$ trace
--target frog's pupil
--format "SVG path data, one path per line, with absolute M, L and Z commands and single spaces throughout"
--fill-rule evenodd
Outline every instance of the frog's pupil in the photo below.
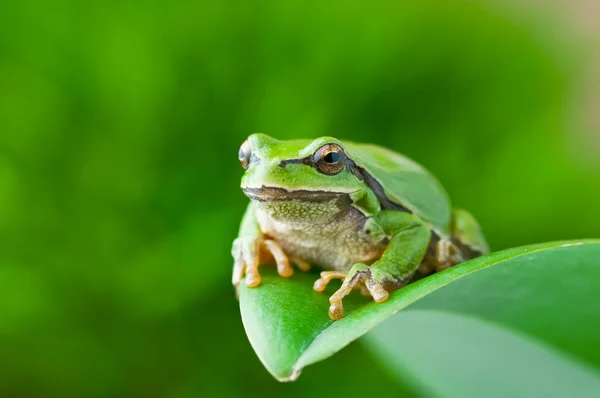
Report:
M 340 154 L 336 152 L 329 152 L 324 158 L 325 161 L 329 163 L 336 163 L 340 158 Z

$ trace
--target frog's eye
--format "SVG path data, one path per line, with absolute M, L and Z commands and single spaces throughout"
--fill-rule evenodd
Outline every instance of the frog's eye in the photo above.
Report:
M 247 169 L 250 163 L 252 154 L 251 151 L 250 143 L 246 140 L 241 146 L 239 150 L 238 157 L 240 163 L 244 169 Z
M 326 144 L 318 149 L 313 156 L 314 163 L 317 169 L 324 174 L 333 175 L 342 171 L 345 165 L 345 154 L 342 148 L 336 144 Z

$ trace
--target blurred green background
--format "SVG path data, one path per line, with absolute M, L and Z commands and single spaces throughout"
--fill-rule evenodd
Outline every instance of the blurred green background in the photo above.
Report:
M 230 280 L 230 247 L 247 201 L 238 187 L 242 171 L 235 154 L 248 134 L 259 131 L 280 138 L 328 136 L 382 144 L 404 153 L 428 167 L 446 185 L 455 205 L 469 209 L 480 221 L 494 250 L 548 240 L 600 236 L 600 165 L 597 161 L 600 135 L 581 128 L 577 88 L 581 87 L 585 58 L 556 15 L 532 13 L 486 1 L 379 1 L 358 5 L 341 0 L 290 2 L 266 1 L 170 2 L 27 0 L 0 4 L 0 397 L 56 396 L 71 397 L 329 396 L 342 395 L 413 396 L 391 380 L 357 343 L 306 371 L 296 384 L 279 384 L 264 370 L 246 339 Z

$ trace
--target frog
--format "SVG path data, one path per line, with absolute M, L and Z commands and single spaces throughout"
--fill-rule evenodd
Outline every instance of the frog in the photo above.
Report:
M 371 297 L 377 303 L 385 302 L 391 293 L 418 278 L 427 276 L 489 252 L 489 247 L 478 221 L 466 210 L 452 208 L 449 197 L 442 185 L 427 169 L 406 156 L 382 146 L 344 141 L 328 136 L 311 139 L 278 140 L 262 133 L 254 133 L 244 141 L 238 152 L 238 160 L 245 171 L 241 181 L 241 189 L 250 200 L 232 247 L 233 265 L 232 283 L 238 290 L 241 283 L 255 289 L 262 281 L 258 266 L 275 265 L 280 277 L 291 277 L 294 273 L 293 264 L 301 271 L 308 271 L 316 265 L 321 271 L 313 286 L 314 291 L 323 292 L 332 280 L 341 280 L 341 285 L 329 298 L 328 316 L 335 322 L 344 316 L 343 299 L 354 290 Z

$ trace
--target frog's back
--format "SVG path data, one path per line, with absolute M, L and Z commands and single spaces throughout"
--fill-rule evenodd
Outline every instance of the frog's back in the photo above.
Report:
M 407 209 L 430 225 L 433 230 L 441 237 L 450 237 L 452 212 L 450 201 L 443 187 L 435 177 L 419 164 L 400 154 L 376 145 L 344 142 L 344 146 L 351 159 L 353 159 L 357 166 L 362 168 L 380 184 L 385 195 L 390 201 Z

